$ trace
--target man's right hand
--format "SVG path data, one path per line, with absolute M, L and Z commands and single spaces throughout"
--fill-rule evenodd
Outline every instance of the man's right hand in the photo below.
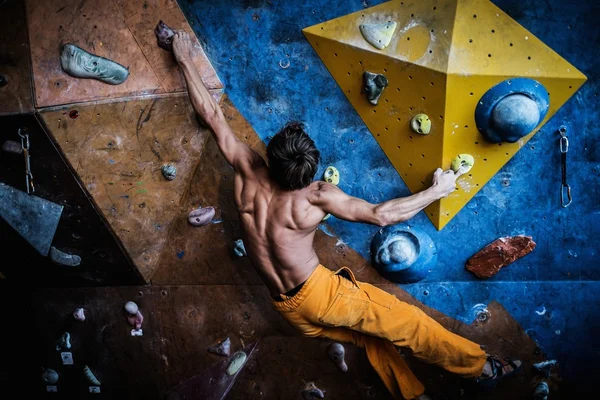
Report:
M 465 173 L 468 167 L 463 166 L 455 173 L 452 169 L 444 171 L 440 168 L 439 168 L 434 172 L 432 189 L 436 192 L 438 198 L 442 198 L 446 197 L 456 189 L 456 181 L 461 175 Z
M 179 31 L 174 34 L 172 43 L 173 49 L 173 53 L 178 63 L 180 64 L 186 61 L 191 61 L 192 59 L 193 44 L 189 34 L 183 31 Z

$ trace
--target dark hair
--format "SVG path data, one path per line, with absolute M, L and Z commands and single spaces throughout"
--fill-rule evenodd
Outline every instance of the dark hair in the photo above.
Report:
M 270 177 L 284 190 L 296 190 L 301 189 L 307 186 L 312 182 L 318 166 L 320 154 L 311 138 L 306 133 L 302 124 L 298 122 L 289 122 L 272 138 L 268 145 L 267 150 Z

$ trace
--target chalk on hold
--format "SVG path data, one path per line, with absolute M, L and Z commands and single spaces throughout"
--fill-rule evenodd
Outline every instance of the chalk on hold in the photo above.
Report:
M 46 384 L 53 385 L 58 381 L 59 377 L 58 373 L 55 370 L 48 368 L 43 371 L 42 375 L 42 379 Z
M 129 70 L 122 65 L 109 59 L 92 54 L 71 43 L 67 43 L 62 46 L 60 59 L 63 70 L 68 74 L 74 77 L 81 78 L 89 78 L 96 79 L 108 84 L 117 85 L 125 82 L 129 75 Z
M 247 256 L 246 250 L 242 239 L 239 239 L 234 242 L 234 246 L 233 250 L 234 254 L 238 257 L 242 257 Z
M 56 346 L 56 350 L 58 351 L 70 349 L 71 347 L 70 339 L 71 337 L 69 332 L 64 332 L 58 340 Z
M 345 349 L 341 343 L 334 342 L 330 345 L 328 350 L 328 354 L 331 359 L 335 364 L 342 372 L 348 372 L 348 367 L 345 361 Z
M 461 167 L 465 167 L 464 171 L 465 173 L 471 170 L 475 162 L 475 161 L 472 155 L 468 154 L 461 154 L 457 156 L 456 156 L 452 162 L 451 165 L 451 169 L 455 172 L 457 172 Z
M 339 184 L 340 180 L 340 176 L 339 172 L 336 168 L 332 166 L 328 166 L 325 171 L 324 174 L 324 180 L 329 183 L 337 186 Z
M 397 24 L 395 21 L 390 21 L 386 23 L 381 23 L 363 24 L 359 25 L 359 29 L 362 35 L 366 41 L 374 47 L 380 50 L 386 48 L 389 44 L 392 38 L 396 28 Z
M 232 376 L 240 370 L 246 361 L 247 357 L 246 353 L 242 351 L 240 351 L 234 355 L 232 360 L 226 371 L 228 375 Z
M 372 105 L 377 105 L 380 97 L 385 89 L 388 85 L 388 80 L 384 75 L 372 73 L 366 70 L 363 74 L 363 78 L 364 88 L 367 98 Z
M 169 164 L 165 165 L 164 165 L 161 169 L 163 176 L 168 180 L 173 180 L 175 179 L 177 170 L 175 166 Z
M 95 376 L 91 370 L 86 364 L 83 368 L 83 373 L 86 379 L 89 383 L 93 385 L 100 386 L 101 384 L 100 382 Z
M 73 313 L 73 317 L 78 321 L 83 322 L 85 319 L 85 312 L 83 308 L 76 308 L 74 312 Z
M 188 221 L 191 225 L 198 226 L 202 226 L 206 225 L 211 222 L 215 215 L 215 209 L 212 207 L 199 207 L 199 208 L 191 211 L 188 215 Z
M 231 342 L 229 337 L 226 338 L 226 339 L 208 348 L 208 352 L 224 356 L 229 356 L 230 352 Z
M 168 26 L 160 19 L 159 22 L 155 28 L 154 32 L 157 38 L 157 45 L 167 51 L 172 51 L 172 40 L 174 33 L 172 29 Z
M 53 262 L 58 265 L 67 266 L 78 266 L 81 261 L 81 257 L 77 255 L 72 254 L 68 254 L 57 249 L 56 247 L 52 246 L 50 250 L 50 257 Z
M 429 117 L 425 114 L 420 113 L 414 116 L 411 120 L 411 129 L 415 132 L 422 135 L 426 135 L 430 133 L 431 129 L 431 121 Z
M 325 396 L 324 391 L 323 391 L 316 386 L 314 382 L 307 382 L 302 390 L 302 396 L 304 400 L 308 400 L 321 399 L 325 398 Z

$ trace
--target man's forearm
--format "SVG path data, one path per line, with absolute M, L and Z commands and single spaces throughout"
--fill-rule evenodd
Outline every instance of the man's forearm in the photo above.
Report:
M 195 66 L 191 60 L 187 60 L 180 63 L 181 68 L 185 78 L 188 90 L 188 94 L 193 107 L 205 123 L 211 128 L 214 126 L 214 121 L 222 115 L 221 109 L 206 88 Z
M 410 196 L 391 200 L 381 203 L 376 207 L 375 212 L 381 225 L 390 225 L 402 222 L 411 218 L 426 207 L 441 197 L 439 191 L 433 186 L 425 190 Z

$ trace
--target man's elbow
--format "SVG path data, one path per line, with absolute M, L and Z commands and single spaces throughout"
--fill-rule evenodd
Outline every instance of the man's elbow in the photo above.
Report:
M 398 216 L 392 216 L 389 212 L 378 207 L 374 208 L 374 219 L 373 223 L 380 227 L 384 227 L 395 224 L 403 222 L 407 220 L 406 216 L 402 215 Z

